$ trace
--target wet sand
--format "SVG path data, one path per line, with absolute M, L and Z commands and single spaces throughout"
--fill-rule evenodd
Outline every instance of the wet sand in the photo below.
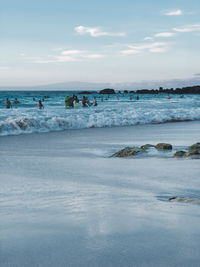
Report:
M 200 121 L 196 122 L 171 123 L 152 125 L 141 125 L 130 127 L 71 130 L 60 132 L 14 136 L 0 137 L 0 206 L 1 211 L 0 230 L 0 266 L 10 266 L 99 266 L 199 266 L 200 258 L 199 252 L 200 238 L 199 233 L 200 205 L 189 203 L 169 202 L 167 198 L 175 196 L 194 198 L 200 197 L 200 160 L 182 159 L 175 159 L 166 154 L 162 157 L 154 152 L 147 158 L 142 157 L 125 159 L 108 157 L 125 146 L 164 142 L 170 143 L 179 150 L 200 140 Z

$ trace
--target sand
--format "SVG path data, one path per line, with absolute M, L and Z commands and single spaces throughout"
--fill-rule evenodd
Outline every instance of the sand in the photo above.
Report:
M 0 207 L 1 211 L 0 230 L 0 265 L 4 267 L 42 266 L 172 266 L 199 266 L 200 258 L 199 250 L 200 242 L 199 227 L 200 213 L 200 204 L 169 202 L 167 198 L 175 196 L 195 198 L 200 197 L 200 160 L 182 159 L 175 159 L 168 153 L 161 155 L 153 152 L 149 157 L 141 157 L 125 159 L 108 157 L 125 146 L 164 142 L 170 143 L 177 149 L 182 149 L 200 140 L 200 122 L 171 123 L 150 125 L 141 125 L 130 127 L 72 130 L 61 132 L 0 137 Z

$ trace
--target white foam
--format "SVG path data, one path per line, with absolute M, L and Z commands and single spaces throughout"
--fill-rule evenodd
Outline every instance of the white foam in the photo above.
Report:
M 68 129 L 78 129 L 96 127 L 103 127 L 126 126 L 140 124 L 161 123 L 173 121 L 200 120 L 199 96 L 195 97 L 188 97 L 183 100 L 177 99 L 170 101 L 164 98 L 145 99 L 135 102 L 125 102 L 123 98 L 122 101 L 114 101 L 99 103 L 98 107 L 71 109 L 66 110 L 63 106 L 62 102 L 58 104 L 49 103 L 45 105 L 45 109 L 41 111 L 34 108 L 23 108 L 8 110 L 2 110 L 2 114 L 0 116 L 0 135 L 13 135 L 25 133 L 42 132 L 60 131 Z

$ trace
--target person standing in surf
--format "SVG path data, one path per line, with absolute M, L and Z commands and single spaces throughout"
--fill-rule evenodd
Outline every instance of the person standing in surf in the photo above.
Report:
M 95 106 L 99 105 L 97 103 L 96 97 L 94 95 L 93 105 Z
M 41 100 L 39 100 L 38 103 L 38 109 L 44 109 L 44 107 Z
M 12 107 L 11 103 L 7 97 L 6 99 L 6 108 L 9 109 Z

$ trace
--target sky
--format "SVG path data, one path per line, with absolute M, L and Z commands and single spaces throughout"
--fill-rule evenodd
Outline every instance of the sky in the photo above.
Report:
M 0 86 L 29 86 L 71 81 L 94 82 L 135 82 L 157 80 L 184 79 L 200 77 L 200 0 L 170 0 L 166 1 L 148 0 L 99 0 L 36 0 L 32 1 L 22 0 L 0 0 Z

